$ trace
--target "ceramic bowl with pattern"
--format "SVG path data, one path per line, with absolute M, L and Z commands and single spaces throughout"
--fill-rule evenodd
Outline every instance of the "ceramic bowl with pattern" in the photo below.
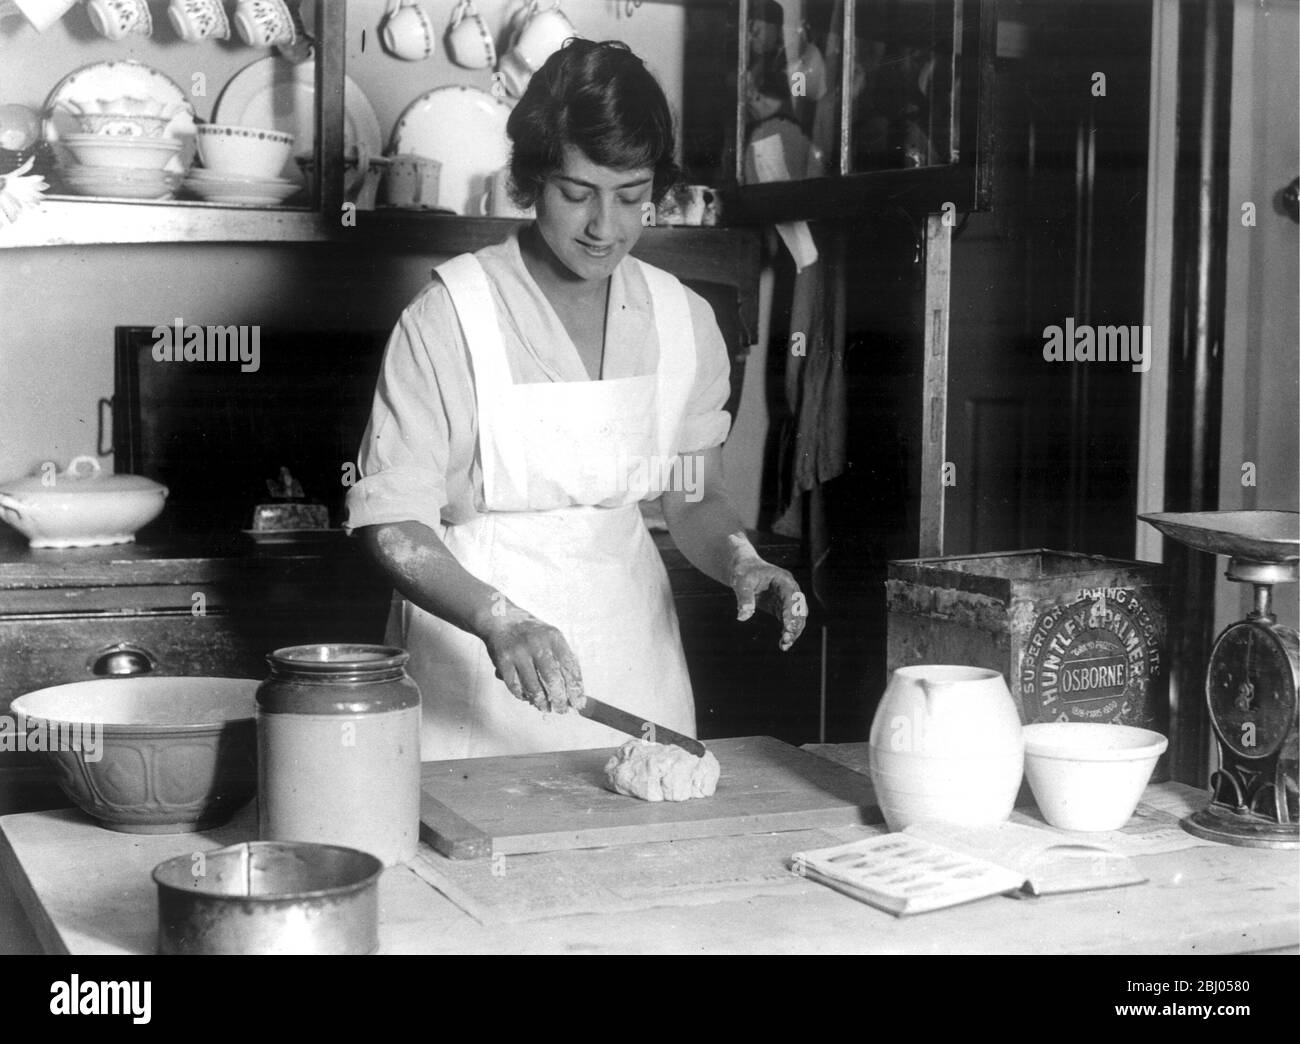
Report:
M 105 828 L 121 832 L 155 834 L 192 832 L 224 822 L 253 797 L 256 789 L 256 680 L 197 677 L 138 676 L 72 683 L 34 691 L 14 700 L 10 708 L 27 732 L 27 750 L 36 749 L 36 736 L 45 760 L 67 798 Z
M 271 179 L 279 175 L 292 154 L 293 134 L 261 128 L 216 124 L 206 124 L 198 127 L 198 144 L 199 154 L 206 169 L 218 174 Z

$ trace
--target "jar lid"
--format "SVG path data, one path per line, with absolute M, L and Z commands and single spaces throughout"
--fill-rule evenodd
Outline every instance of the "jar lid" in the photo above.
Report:
M 404 666 L 408 659 L 406 651 L 398 647 L 349 643 L 294 646 L 278 649 L 267 656 L 272 676 L 258 689 L 257 700 L 260 710 L 269 713 L 332 714 L 355 714 L 391 711 L 419 706 L 419 690 L 405 673 Z

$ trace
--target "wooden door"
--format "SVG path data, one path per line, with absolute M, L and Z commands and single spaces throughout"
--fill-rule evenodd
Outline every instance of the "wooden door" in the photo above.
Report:
M 1042 546 L 1117 556 L 1132 555 L 1141 375 L 1132 345 L 1127 361 L 1048 361 L 1043 351 L 1054 328 L 1080 346 L 1106 344 L 1108 353 L 1141 335 L 1150 63 L 1150 6 L 1128 0 L 1089 0 L 1064 4 L 1030 0 L 1000 7 L 1001 14 L 1024 28 L 1022 53 L 1000 56 L 995 84 L 995 162 L 993 211 L 962 218 L 953 231 L 949 363 L 944 554 L 960 554 Z

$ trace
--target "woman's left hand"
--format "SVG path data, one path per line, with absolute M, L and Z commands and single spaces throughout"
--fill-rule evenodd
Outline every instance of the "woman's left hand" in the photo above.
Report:
M 731 586 L 736 595 L 738 608 L 738 621 L 750 620 L 757 608 L 762 608 L 780 620 L 783 628 L 780 643 L 781 651 L 789 650 L 802 633 L 807 622 L 807 605 L 805 596 L 791 573 L 766 561 L 757 555 L 752 546 L 743 536 L 731 536 L 732 557 L 731 568 Z

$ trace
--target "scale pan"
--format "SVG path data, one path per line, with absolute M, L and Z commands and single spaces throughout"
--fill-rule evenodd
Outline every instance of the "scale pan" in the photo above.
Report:
M 1278 563 L 1300 559 L 1300 513 L 1286 511 L 1247 510 L 1140 514 L 1138 517 L 1152 525 L 1165 535 L 1198 550 L 1258 562 Z

